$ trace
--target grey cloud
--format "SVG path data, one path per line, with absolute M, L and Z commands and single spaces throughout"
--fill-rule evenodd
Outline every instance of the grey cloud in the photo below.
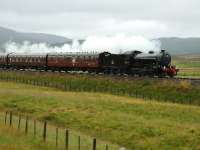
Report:
M 200 14 L 199 8 L 200 4 L 200 0 L 168 0 L 166 1 L 160 0 L 90 0 L 35 0 L 0 0 L 0 23 L 2 26 L 9 27 L 22 31 L 42 32 L 55 33 L 63 35 L 76 36 L 85 36 L 89 34 L 113 34 L 117 32 L 124 32 L 130 34 L 140 34 L 144 36 L 198 36 L 200 32 L 199 28 L 200 24 L 199 18 Z

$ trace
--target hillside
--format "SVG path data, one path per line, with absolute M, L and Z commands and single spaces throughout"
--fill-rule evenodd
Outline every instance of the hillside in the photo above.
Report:
M 130 149 L 136 149 L 141 150 L 152 149 L 156 150 L 161 149 L 198 149 L 200 145 L 199 139 L 200 129 L 199 125 L 200 121 L 200 111 L 198 106 L 191 106 L 168 103 L 161 103 L 153 101 L 145 101 L 141 99 L 114 96 L 107 94 L 80 92 L 65 92 L 50 88 L 39 87 L 28 85 L 11 83 L 1 82 L 0 87 L 0 106 L 1 110 L 12 110 L 16 112 L 26 113 L 35 118 L 41 120 L 48 120 L 48 122 L 78 131 L 87 135 L 95 137 L 99 140 L 108 141 L 112 143 L 124 146 Z
M 0 48 L 2 52 L 4 49 L 4 45 L 6 42 L 10 42 L 23 43 L 24 41 L 28 41 L 31 43 L 45 43 L 51 46 L 60 46 L 66 43 L 72 44 L 72 39 L 71 39 L 64 37 L 50 34 L 36 33 L 27 33 L 19 32 L 9 29 L 1 27 L 0 28 Z M 200 38 L 180 38 L 176 37 L 168 38 L 163 37 L 156 39 L 159 40 L 161 43 L 161 48 L 167 50 L 173 54 L 193 54 L 200 53 Z M 79 40 L 80 43 L 82 43 L 85 41 L 83 40 Z
M 200 53 L 200 38 L 179 38 L 176 37 L 172 38 L 161 38 L 157 39 L 160 40 L 162 45 L 161 48 L 164 49 L 168 50 L 169 51 L 173 54 L 193 54 Z
M 49 45 L 63 45 L 63 43 L 72 43 L 72 40 L 65 37 L 48 34 L 38 33 L 25 33 L 19 32 L 12 30 L 1 27 L 0 28 L 0 47 L 3 51 L 4 44 L 7 42 L 11 42 L 22 43 L 25 41 L 28 41 L 32 43 L 45 43 Z

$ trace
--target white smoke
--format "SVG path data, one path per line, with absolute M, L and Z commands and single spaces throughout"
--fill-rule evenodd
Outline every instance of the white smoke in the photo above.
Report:
M 114 53 L 119 53 L 127 51 L 138 50 L 142 51 L 143 52 L 147 52 L 151 50 L 155 51 L 159 51 L 160 49 L 160 42 L 155 40 L 150 40 L 145 38 L 141 36 L 127 36 L 123 34 L 119 34 L 115 36 L 109 36 L 111 37 L 105 36 L 100 36 L 102 37 L 96 36 L 91 36 L 85 39 L 87 40 L 83 43 L 82 48 L 83 50 L 96 51 L 100 51 L 100 52 L 104 51 L 108 51 Z
M 28 41 L 24 41 L 23 44 L 16 43 L 14 42 L 10 42 L 6 43 L 4 47 L 5 47 L 5 52 L 8 53 L 20 53 L 29 54 L 36 53 L 40 54 L 45 53 L 52 53 L 56 52 L 60 53 L 63 52 L 67 52 L 71 50 L 71 49 L 70 45 L 66 44 L 64 45 L 60 48 L 61 47 L 55 47 L 57 46 L 54 47 L 50 46 L 45 43 L 41 43 L 33 44 Z
M 143 37 L 139 36 L 127 36 L 123 34 L 119 34 L 115 36 L 91 36 L 87 37 L 84 43 L 80 45 L 80 44 L 77 40 L 73 40 L 73 41 L 72 45 L 66 44 L 60 47 L 56 46 L 53 47 L 46 44 L 45 43 L 33 44 L 27 41 L 23 42 L 23 44 L 19 44 L 14 42 L 9 42 L 5 44 L 5 49 L 6 53 L 23 53 L 27 54 L 40 53 L 56 53 L 77 52 L 100 52 L 107 51 L 113 53 L 119 53 L 127 51 L 135 50 L 139 50 L 145 52 L 152 51 L 159 51 L 160 49 L 160 43 L 159 41 L 149 40 Z

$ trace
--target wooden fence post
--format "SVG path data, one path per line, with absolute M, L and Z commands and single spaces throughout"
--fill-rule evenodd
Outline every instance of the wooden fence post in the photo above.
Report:
M 138 98 L 138 94 L 137 89 L 135 93 L 136 98 Z
M 66 129 L 66 133 L 65 144 L 65 149 L 68 150 L 69 146 L 69 130 Z
M 19 115 L 18 125 L 18 129 L 20 129 L 21 121 L 21 115 Z
M 28 131 L 28 117 L 26 117 L 25 128 L 25 132 L 27 135 Z
M 8 112 L 6 110 L 5 117 L 5 125 L 7 122 L 7 116 Z
M 58 147 L 58 128 L 56 128 L 56 147 Z
M 43 134 L 43 138 L 44 142 L 46 142 L 46 138 L 47 128 L 47 122 L 45 120 L 44 125 Z
M 67 90 L 67 86 L 65 82 L 64 84 L 64 90 L 66 91 Z
M 10 112 L 10 126 L 12 126 L 12 112 Z
M 79 135 L 78 138 L 78 150 L 80 150 L 81 140 Z
M 108 150 L 108 145 L 106 145 L 106 150 Z
M 93 141 L 93 146 L 92 150 L 96 150 L 96 138 L 94 138 Z
M 34 137 L 36 137 L 36 120 L 34 120 Z

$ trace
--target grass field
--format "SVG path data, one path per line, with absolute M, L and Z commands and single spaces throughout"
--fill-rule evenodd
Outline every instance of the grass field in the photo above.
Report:
M 92 136 L 102 140 L 117 144 L 132 149 L 146 150 L 147 149 L 200 149 L 200 111 L 199 107 L 168 103 L 161 103 L 153 101 L 145 101 L 141 99 L 130 98 L 126 97 L 114 96 L 107 94 L 80 92 L 63 92 L 55 89 L 40 87 L 36 87 L 28 85 L 2 82 L 0 84 L 0 109 L 4 111 L 7 110 L 11 110 L 28 114 L 32 117 L 41 120 L 47 120 L 54 124 L 79 131 L 83 134 Z
M 10 125 L 10 113 L 7 113 L 6 122 L 5 119 L 5 111 L 4 113 L 0 112 L 0 140 L 5 141 L 11 141 L 12 147 L 8 148 L 10 144 L 5 145 L 5 143 L 4 142 L 0 143 L 0 149 L 6 147 L 6 150 L 9 149 L 17 149 L 21 150 L 20 146 L 25 148 L 22 149 L 30 149 L 45 150 L 56 150 L 54 149 L 61 150 L 66 149 L 66 131 L 68 131 L 68 149 L 71 150 L 92 150 L 93 144 L 93 140 L 94 138 L 73 130 L 60 127 L 50 124 L 50 122 L 47 122 L 46 134 L 45 143 L 44 140 L 43 136 L 44 128 L 44 121 L 40 120 L 40 121 L 33 119 L 29 117 L 28 121 L 27 130 L 25 130 L 26 128 L 26 116 L 21 114 L 20 125 L 19 127 L 19 113 L 16 113 L 12 115 L 12 122 Z M 107 147 L 111 150 L 119 150 L 119 146 L 97 139 L 97 143 L 96 146 L 97 150 L 107 150 L 106 147 Z M 20 141 L 19 142 L 15 136 L 19 136 L 20 137 Z M 23 140 L 25 139 L 25 134 L 28 138 L 28 140 Z M 30 147 L 26 148 L 26 144 Z M 24 142 L 24 146 L 23 145 Z
M 173 59 L 173 62 L 172 63 L 176 65 L 180 70 L 178 74 L 180 76 L 198 77 L 200 77 L 200 55 L 183 55 L 179 56 L 175 56 Z
M 13 128 L 4 127 L 6 126 L 1 124 L 0 125 L 0 149 L 3 150 L 48 150 L 46 149 L 51 150 L 55 149 L 50 147 L 52 146 L 50 145 L 45 144 L 40 140 L 36 139 L 30 136 L 26 136 L 22 133 Z
M 32 85 L 39 85 L 43 86 L 52 87 L 66 91 L 77 91 L 94 92 L 107 93 L 119 96 L 140 97 L 144 98 L 148 100 L 154 99 L 160 101 L 166 102 L 166 101 L 184 104 L 200 105 L 199 96 L 200 98 L 200 85 L 194 84 L 188 81 L 166 80 L 161 79 L 161 80 L 157 79 L 145 78 L 127 78 L 120 76 L 102 76 L 88 75 L 74 74 L 58 73 L 38 72 L 6 71 L 2 71 L 0 74 L 0 79 L 3 81 L 14 81 L 20 83 L 24 83 Z

